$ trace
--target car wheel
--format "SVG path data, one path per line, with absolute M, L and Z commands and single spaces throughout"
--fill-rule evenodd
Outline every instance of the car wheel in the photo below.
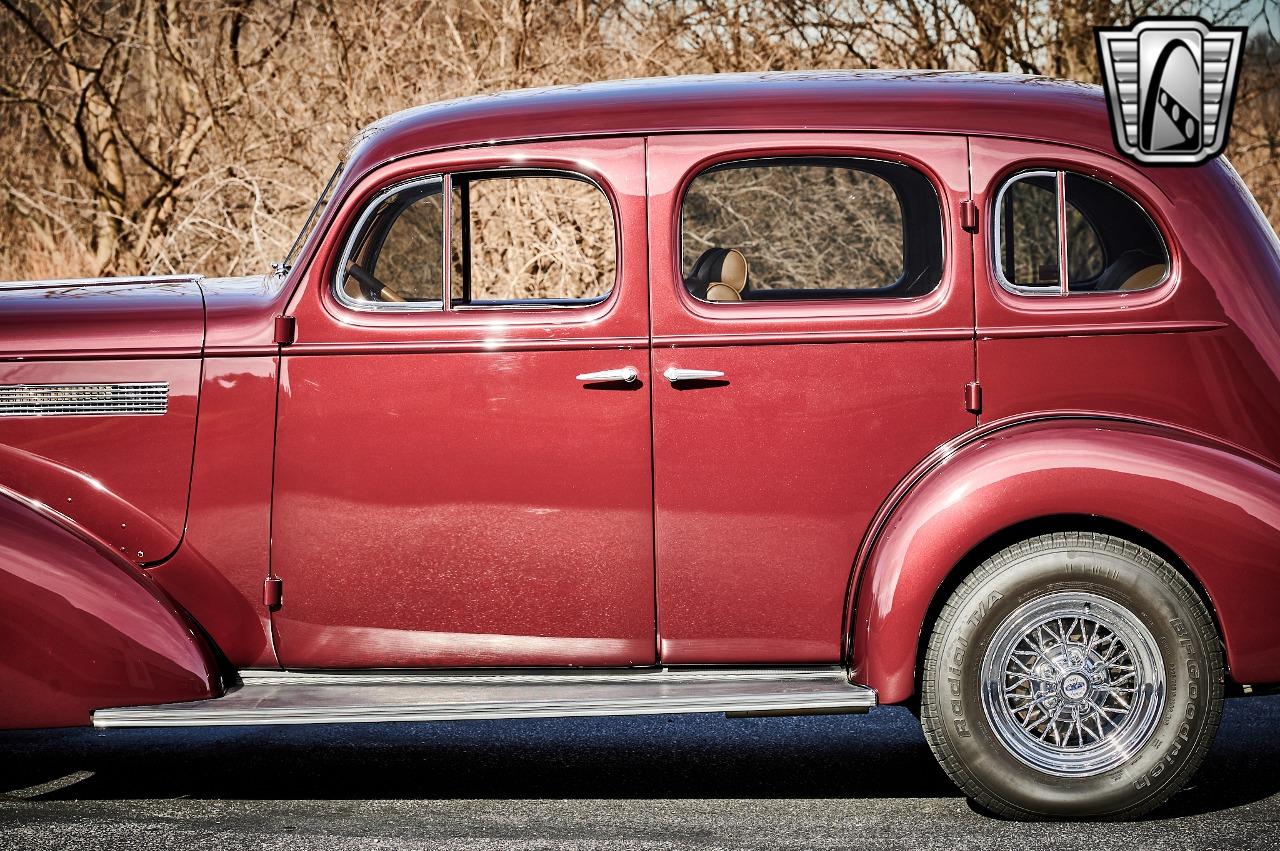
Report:
M 1174 794 L 1200 766 L 1220 721 L 1223 690 L 1223 652 L 1210 613 L 1188 581 L 1155 553 L 1124 540 L 1099 533 L 1067 532 L 1038 537 L 1015 544 L 986 560 L 956 588 L 940 613 L 927 645 L 921 683 L 921 722 L 927 741 L 946 772 L 974 802 L 1000 815 L 1015 818 L 1133 818 L 1157 806 Z

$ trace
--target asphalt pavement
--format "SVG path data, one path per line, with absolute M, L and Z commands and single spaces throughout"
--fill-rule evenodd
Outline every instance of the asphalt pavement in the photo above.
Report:
M 1229 700 L 1217 744 L 1192 785 L 1144 821 L 1125 824 L 1024 824 L 1000 820 L 974 809 L 938 770 L 911 715 L 900 708 L 880 708 L 865 716 L 746 719 L 688 716 L 196 730 L 38 731 L 0 734 L 0 848 L 183 849 L 598 849 L 918 848 L 1231 849 L 1280 847 L 1280 696 Z

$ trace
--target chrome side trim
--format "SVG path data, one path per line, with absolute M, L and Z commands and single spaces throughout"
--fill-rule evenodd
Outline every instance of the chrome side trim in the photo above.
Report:
M 37 384 L 0 385 L 0 417 L 89 416 L 162 415 L 167 412 L 169 382 L 144 383 Z
M 243 685 L 219 698 L 189 703 L 98 710 L 92 714 L 94 727 L 139 727 L 277 725 L 406 721 L 439 721 L 696 713 L 766 713 L 865 712 L 877 703 L 873 689 L 850 684 L 842 668 L 786 670 L 724 669 L 703 670 L 629 669 L 602 671 L 416 672 L 297 673 L 242 672 Z
M 849 682 L 843 668 L 831 666 L 784 668 L 724 668 L 700 667 L 682 667 L 575 669 L 397 670 L 313 671 L 241 670 L 238 675 L 245 686 L 395 685 L 508 684 L 577 684 L 600 683 L 613 684 L 710 682 L 715 683 L 751 681 L 773 682 L 792 681 Z

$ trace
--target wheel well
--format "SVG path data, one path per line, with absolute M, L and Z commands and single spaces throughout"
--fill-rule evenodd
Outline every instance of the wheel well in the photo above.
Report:
M 932 629 L 951 594 L 975 568 L 992 555 L 1017 542 L 1041 535 L 1069 531 L 1096 532 L 1120 538 L 1147 549 L 1161 557 L 1187 580 L 1209 612 L 1220 642 L 1223 634 L 1218 614 L 1205 588 L 1180 557 L 1162 542 L 1141 530 L 1123 523 L 1094 515 L 1056 515 L 1026 521 L 1004 529 L 989 537 L 970 550 L 951 570 L 936 591 L 928 609 L 918 637 L 914 680 L 915 686 L 912 704 L 918 703 L 921 686 L 922 663 Z M 1231 683 L 1229 664 L 1225 664 L 1227 681 Z

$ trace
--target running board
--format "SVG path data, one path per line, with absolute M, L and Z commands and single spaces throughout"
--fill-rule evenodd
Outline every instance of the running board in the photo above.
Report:
M 877 703 L 874 690 L 850 683 L 844 670 L 837 667 L 778 668 L 669 668 L 585 670 L 537 670 L 418 672 L 240 672 L 242 684 L 217 698 L 193 702 L 96 710 L 93 714 L 94 727 L 170 727 L 424 721 L 693 713 L 728 713 L 734 715 L 827 714 L 866 712 Z

